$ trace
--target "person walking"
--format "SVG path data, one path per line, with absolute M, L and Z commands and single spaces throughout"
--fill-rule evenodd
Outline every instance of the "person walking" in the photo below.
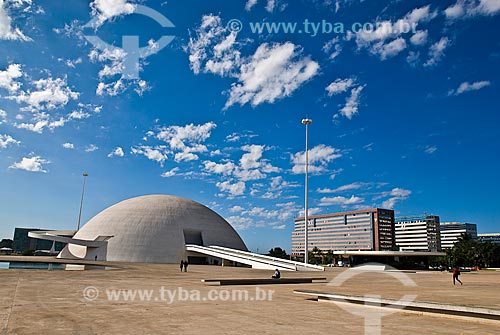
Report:
M 273 274 L 272 279 L 280 279 L 281 276 L 280 273 L 279 269 L 276 269 L 274 275 Z
M 184 272 L 187 272 L 188 264 L 189 266 L 188 260 L 184 260 Z
M 182 273 L 184 266 L 184 260 L 181 260 L 180 265 L 180 270 Z
M 463 284 L 460 280 L 459 278 L 460 272 L 459 268 L 456 266 L 455 266 L 452 271 L 453 277 L 453 285 L 455 285 L 457 280 L 462 286 Z

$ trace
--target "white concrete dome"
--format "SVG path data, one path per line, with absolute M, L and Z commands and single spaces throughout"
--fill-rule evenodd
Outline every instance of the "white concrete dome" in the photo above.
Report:
M 209 246 L 213 245 L 243 250 L 248 250 L 241 238 L 229 223 L 216 213 L 207 207 L 194 201 L 176 196 L 162 195 L 148 195 L 129 199 L 116 204 L 102 211 L 85 224 L 75 235 L 73 239 L 91 240 L 102 239 L 108 236 L 114 236 L 108 239 L 106 248 L 92 251 L 92 248 L 73 244 L 69 244 L 59 257 L 73 257 L 93 260 L 96 255 L 99 260 L 133 262 L 162 263 L 177 263 L 186 256 L 185 244 L 195 244 Z

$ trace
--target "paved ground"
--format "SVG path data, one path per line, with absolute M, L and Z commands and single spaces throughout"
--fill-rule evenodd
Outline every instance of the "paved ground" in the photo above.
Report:
M 122 264 L 121 269 L 82 271 L 9 270 L 0 270 L 0 334 L 218 334 L 365 334 L 364 319 L 349 313 L 332 303 L 320 303 L 292 293 L 294 289 L 306 289 L 347 294 L 363 295 L 368 294 L 398 299 L 405 294 L 417 294 L 417 300 L 494 308 L 500 310 L 500 272 L 464 273 L 461 277 L 465 286 L 452 286 L 450 274 L 437 272 L 408 273 L 408 277 L 416 283 L 416 288 L 406 287 L 389 275 L 380 273 L 371 273 L 355 276 L 339 287 L 328 286 L 324 283 L 295 285 L 231 286 L 206 286 L 199 280 L 211 278 L 248 278 L 271 277 L 272 271 L 210 266 L 190 266 L 187 273 L 181 273 L 177 265 Z M 468 321 L 403 312 L 383 317 L 381 334 L 499 334 L 500 323 Z M 119 299 L 107 299 L 112 290 L 144 290 L 151 297 L 136 295 L 134 302 L 130 295 L 127 302 L 122 294 Z M 325 276 L 330 280 L 336 278 L 344 269 L 330 268 L 324 273 L 282 273 L 286 276 Z M 247 290 L 248 300 L 225 301 L 236 290 Z

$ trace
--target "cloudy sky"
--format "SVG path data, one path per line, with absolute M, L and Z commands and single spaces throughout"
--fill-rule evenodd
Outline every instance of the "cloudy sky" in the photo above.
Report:
M 133 196 L 159 193 L 183 196 L 207 205 L 227 219 L 242 236 L 250 249 L 264 251 L 277 245 L 290 250 L 293 221 L 303 208 L 305 131 L 300 119 L 310 117 L 310 214 L 316 214 L 378 206 L 395 209 L 398 215 L 436 214 L 444 221 L 477 222 L 480 233 L 500 231 L 499 134 L 500 41 L 496 35 L 500 24 L 500 2 L 496 0 L 402 1 L 319 0 L 143 1 L 110 0 L 80 1 L 0 0 L 0 238 L 12 238 L 14 227 L 76 229 L 83 173 L 89 173 L 82 222 L 110 205 Z

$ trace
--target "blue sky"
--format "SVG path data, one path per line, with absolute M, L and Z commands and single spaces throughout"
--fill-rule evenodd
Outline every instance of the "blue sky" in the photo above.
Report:
M 499 122 L 500 42 L 496 36 L 500 22 L 499 0 L 405 1 L 366 1 L 348 0 L 148 1 L 128 2 L 121 0 L 72 1 L 0 0 L 0 238 L 12 238 L 14 227 L 76 228 L 83 172 L 89 173 L 82 219 L 83 223 L 113 203 L 135 196 L 159 193 L 183 196 L 205 204 L 226 218 L 240 233 L 250 249 L 264 251 L 279 245 L 290 252 L 292 223 L 303 207 L 305 129 L 300 119 L 310 117 L 310 215 L 377 206 L 394 208 L 398 215 L 439 214 L 442 221 L 477 222 L 480 233 L 500 231 L 499 180 Z M 122 46 L 124 36 L 138 36 L 140 51 L 138 58 L 132 58 L 135 49 Z M 160 44 L 162 36 L 175 36 L 171 43 Z M 166 17 L 172 25 L 161 24 Z

